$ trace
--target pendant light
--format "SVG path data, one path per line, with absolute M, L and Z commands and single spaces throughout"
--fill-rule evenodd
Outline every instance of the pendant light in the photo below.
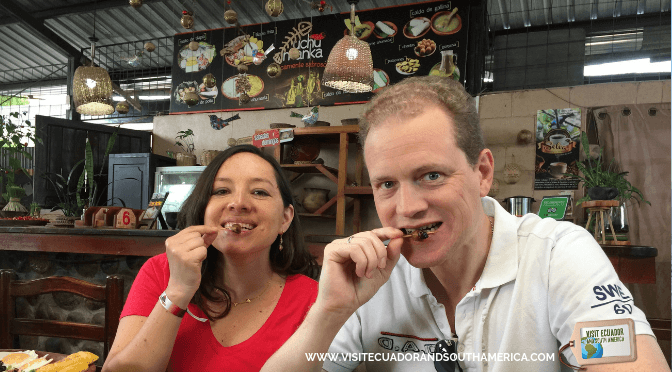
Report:
M 95 48 L 95 42 L 99 40 L 95 36 L 96 13 L 94 9 L 93 36 L 88 39 L 91 41 L 91 66 L 81 66 L 76 69 L 73 79 L 73 98 L 76 111 L 81 114 L 93 116 L 110 115 L 116 110 L 111 103 L 112 90 L 112 83 L 109 74 L 104 68 L 94 66 Z
M 350 33 L 338 41 L 330 53 L 327 62 L 323 75 L 323 84 L 329 87 L 351 93 L 369 92 L 372 90 L 373 74 L 373 68 L 371 51 L 368 43 L 359 39 L 354 35 L 355 21 L 355 6 L 359 0 L 348 0 L 351 6 L 350 21 Z

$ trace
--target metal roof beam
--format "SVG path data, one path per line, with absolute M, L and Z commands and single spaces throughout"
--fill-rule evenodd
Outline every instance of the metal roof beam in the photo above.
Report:
M 63 55 L 78 58 L 82 55 L 79 50 L 73 47 L 50 29 L 46 27 L 42 21 L 36 19 L 22 9 L 22 7 L 11 0 L 4 0 L 0 2 L 0 9 L 4 10 L 6 13 L 20 20 L 20 22 L 26 29 L 30 33 L 39 39 L 53 47 L 57 51 Z
M 622 2 L 621 0 L 617 0 L 614 2 L 613 17 L 616 18 L 617 18 L 621 16 L 622 6 Z
M 568 23 L 571 23 L 575 21 L 575 5 L 574 0 L 567 0 L 567 19 Z
M 102 10 L 121 7 L 130 6 L 128 0 L 109 0 L 107 1 L 91 2 L 59 7 L 50 8 L 32 13 L 32 17 L 36 20 L 42 22 L 48 19 L 60 17 L 60 16 L 73 15 L 85 13 L 90 13 L 96 10 Z M 0 17 L 0 26 L 12 24 L 20 22 L 20 20 L 10 16 L 8 17 Z M 146 4 L 158 2 L 162 0 L 143 0 L 143 4 Z M 9 3 L 9 0 L 3 0 L 2 3 Z
M 508 16 L 508 11 L 504 2 L 506 0 L 498 0 L 498 2 L 500 10 L 500 14 L 502 21 L 502 25 L 504 29 L 509 29 L 510 27 Z
M 598 5 L 596 2 L 596 0 L 591 0 L 589 1 L 590 7 L 590 19 L 592 20 L 596 20 L 598 17 Z
M 645 13 L 646 9 L 646 0 L 638 0 L 637 13 L 639 15 L 641 15 Z
M 530 27 L 531 23 L 527 3 L 528 0 L 520 0 L 521 7 L 524 25 L 526 27 Z
M 552 3 L 548 0 L 543 0 L 545 23 L 548 25 L 553 24 L 552 15 Z

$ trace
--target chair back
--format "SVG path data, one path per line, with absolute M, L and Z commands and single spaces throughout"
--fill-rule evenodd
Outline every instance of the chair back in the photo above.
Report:
M 107 276 L 106 285 L 99 285 L 71 277 L 59 276 L 54 276 L 27 281 L 14 280 L 14 272 L 10 270 L 0 270 L 0 348 L 7 349 L 13 348 L 13 338 L 17 335 L 40 336 L 80 339 L 104 342 L 104 352 L 103 359 L 105 359 L 114 340 L 116 333 L 123 304 L 123 278 L 116 276 Z M 53 292 L 66 292 L 76 294 L 95 301 L 105 302 L 105 326 L 61 321 L 23 318 L 17 318 L 15 302 L 17 297 L 29 297 Z

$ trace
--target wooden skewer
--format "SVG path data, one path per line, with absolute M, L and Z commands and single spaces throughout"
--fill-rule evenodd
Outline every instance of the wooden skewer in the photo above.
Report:
M 436 232 L 434 231 L 423 231 L 417 230 L 410 234 L 403 235 L 402 238 L 412 238 L 416 240 L 422 240 L 427 239 L 429 234 L 432 234 Z

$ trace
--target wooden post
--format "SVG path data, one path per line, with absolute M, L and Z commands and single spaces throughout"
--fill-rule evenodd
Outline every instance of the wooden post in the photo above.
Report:
M 345 189 L 347 177 L 347 165 L 348 147 L 349 145 L 347 133 L 340 133 L 338 174 L 337 201 L 336 227 L 335 232 L 336 235 L 344 235 L 345 225 Z

